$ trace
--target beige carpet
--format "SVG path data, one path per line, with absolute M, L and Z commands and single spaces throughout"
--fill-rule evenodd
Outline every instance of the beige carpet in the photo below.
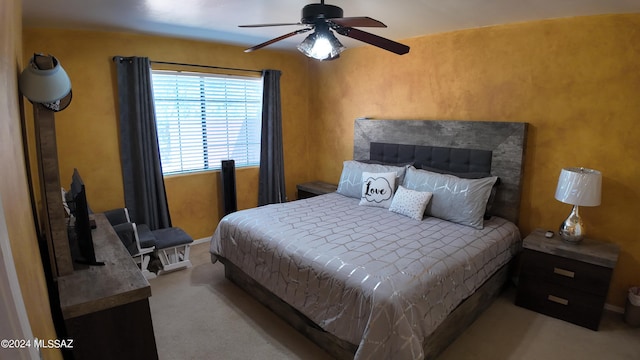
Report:
M 151 280 L 152 295 L 150 299 L 151 311 L 159 356 L 161 360 L 206 359 L 218 360 L 237 359 L 331 359 L 326 353 L 294 330 L 272 313 L 225 278 L 222 264 L 211 264 L 208 251 L 208 243 L 193 246 L 191 256 L 193 267 L 167 274 Z M 439 360 L 489 359 L 493 360 L 616 359 L 640 359 L 640 328 L 632 329 L 624 323 L 620 314 L 606 312 L 598 332 L 593 331 L 523 309 L 513 305 L 514 290 L 505 291 L 477 321 L 443 353 Z

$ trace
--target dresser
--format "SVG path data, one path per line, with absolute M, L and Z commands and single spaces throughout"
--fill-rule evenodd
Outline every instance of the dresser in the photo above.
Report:
M 609 287 L 612 274 L 618 259 L 619 247 L 614 244 L 587 238 L 578 244 L 565 243 L 556 233 L 552 238 L 545 238 L 545 230 L 537 229 L 524 239 L 520 274 L 515 303 L 519 306 L 594 330 L 598 329 Z
M 61 310 L 66 330 L 66 337 L 74 340 L 71 357 L 75 359 L 109 360 L 114 359 L 125 360 L 150 359 L 158 359 L 157 351 L 148 298 L 152 295 L 150 285 L 121 241 L 104 214 L 94 214 L 97 228 L 92 231 L 96 260 L 105 262 L 105 266 L 93 266 L 77 269 L 71 274 L 58 277 L 58 287 Z
M 42 201 L 41 218 L 49 263 L 44 262 L 44 269 L 51 279 L 48 285 L 57 288 L 58 300 L 50 299 L 54 314 L 53 320 L 59 332 L 59 340 L 73 340 L 72 347 L 64 349 L 62 354 L 65 359 L 118 360 L 158 359 L 158 355 L 148 299 L 151 295 L 150 285 L 110 224 L 104 214 L 94 214 L 96 228 L 91 231 L 96 259 L 106 264 L 102 266 L 81 266 L 73 261 L 64 209 L 62 201 L 58 162 L 54 112 L 39 104 L 33 104 L 36 129 L 36 143 Z

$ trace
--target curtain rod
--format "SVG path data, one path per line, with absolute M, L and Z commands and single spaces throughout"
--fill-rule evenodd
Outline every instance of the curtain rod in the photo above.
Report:
M 262 73 L 262 71 L 260 70 L 245 69 L 239 68 L 221 67 L 217 66 L 203 65 L 190 64 L 182 63 L 171 62 L 157 61 L 152 61 L 154 60 L 150 61 L 152 64 L 157 64 L 174 65 L 192 67 L 209 68 L 214 69 L 229 70 L 238 71 L 251 72 Z

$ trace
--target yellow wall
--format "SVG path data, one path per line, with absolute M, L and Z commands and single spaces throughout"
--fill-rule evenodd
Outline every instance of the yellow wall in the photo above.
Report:
M 113 56 L 147 56 L 151 60 L 260 70 L 265 69 L 277 69 L 282 71 L 281 79 L 284 149 L 286 166 L 285 173 L 288 198 L 295 199 L 295 183 L 308 180 L 307 152 L 308 136 L 305 123 L 308 112 L 308 61 L 299 55 L 285 52 L 263 51 L 247 54 L 240 47 L 196 41 L 121 33 L 46 29 L 24 29 L 24 62 L 35 52 L 50 53 L 59 59 L 72 81 L 73 99 L 68 108 L 56 114 L 57 135 L 61 182 L 64 187 L 68 187 L 74 167 L 78 168 L 87 187 L 88 197 L 92 209 L 99 212 L 124 205 L 122 179 L 119 156 L 118 133 L 117 96 Z M 219 200 L 219 172 L 210 171 L 192 175 L 167 177 L 165 181 L 173 225 L 181 227 L 195 239 L 209 237 L 213 232 L 221 215 Z M 258 169 L 254 168 L 236 169 L 239 209 L 257 206 Z
M 560 168 L 567 166 L 585 166 L 603 171 L 602 206 L 581 209 L 590 235 L 621 245 L 621 255 L 615 272 L 608 302 L 623 307 L 627 287 L 640 284 L 640 242 L 634 227 L 640 205 L 637 181 L 640 176 L 640 148 L 634 142 L 640 137 L 638 96 L 640 87 L 640 15 L 609 15 L 523 23 L 459 31 L 408 39 L 403 42 L 411 46 L 410 54 L 399 56 L 368 46 L 346 50 L 338 61 L 310 63 L 298 54 L 264 50 L 246 55 L 238 47 L 201 42 L 118 33 L 33 29 L 24 31 L 24 61 L 34 51 L 48 52 L 58 57 L 72 79 L 75 96 L 70 107 L 57 115 L 58 135 L 62 182 L 66 184 L 74 166 L 83 173 L 93 208 L 98 211 L 122 205 L 122 187 L 117 141 L 117 122 L 112 55 L 147 56 L 155 60 L 258 69 L 271 68 L 283 70 L 282 86 L 287 192 L 290 199 L 295 197 L 295 183 L 315 179 L 338 182 L 342 160 L 352 158 L 353 120 L 362 116 L 393 119 L 436 119 L 521 121 L 530 123 L 520 225 L 524 236 L 536 226 L 555 230 L 571 209 L 553 197 Z M 212 233 L 219 217 L 217 172 L 171 177 L 166 180 L 171 213 L 175 225 L 183 227 L 195 238 L 207 237 Z M 256 168 L 238 170 L 239 206 L 243 208 L 255 206 L 257 174 Z M 88 150 L 79 157 L 70 150 L 79 144 Z
M 0 201 L 5 215 L 5 219 L 16 270 L 33 335 L 41 339 L 57 339 L 52 320 L 46 284 L 38 244 L 32 212 L 23 151 L 21 119 L 17 83 L 18 76 L 22 68 L 21 4 L 20 0 L 9 0 L 0 2 L 0 167 L 2 174 L 0 178 Z M 61 355 L 59 350 L 43 350 L 44 359 L 60 359 Z
M 517 121 L 530 123 L 527 149 L 520 226 L 523 236 L 538 227 L 555 230 L 570 212 L 570 206 L 556 201 L 553 196 L 561 167 L 581 166 L 599 169 L 603 174 L 602 203 L 599 207 L 580 209 L 590 236 L 619 244 L 621 251 L 607 302 L 622 307 L 629 285 L 640 285 L 640 236 L 637 227 L 640 210 L 640 191 L 638 187 L 640 176 L 640 101 L 640 14 L 572 18 L 480 28 L 409 39 L 403 42 L 412 47 L 408 55 L 399 56 L 370 46 L 346 50 L 338 61 L 314 64 L 312 75 L 310 130 L 314 135 L 309 158 L 314 165 L 312 177 L 334 182 L 340 178 L 341 160 L 353 158 L 353 120 L 363 116 L 390 119 L 436 119 Z

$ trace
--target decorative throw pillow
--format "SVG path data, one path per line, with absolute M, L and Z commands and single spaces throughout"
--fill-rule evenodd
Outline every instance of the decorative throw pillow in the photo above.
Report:
M 408 189 L 400 185 L 397 190 L 390 206 L 389 211 L 395 212 L 417 220 L 422 220 L 423 218 L 426 207 L 433 194 L 430 192 L 422 192 Z
M 407 171 L 403 185 L 410 190 L 433 192 L 433 196 L 426 209 L 426 214 L 446 220 L 480 229 L 483 229 L 483 218 L 492 187 L 497 180 L 496 176 L 477 179 L 463 179 L 455 176 L 435 173 L 410 167 Z
M 422 164 L 422 169 L 432 172 L 443 174 L 453 175 L 461 178 L 472 179 L 476 179 L 488 177 L 493 176 L 489 173 L 481 172 L 457 172 L 439 169 L 426 166 Z M 484 219 L 487 220 L 491 218 L 492 214 L 491 210 L 497 193 L 498 187 L 501 183 L 499 176 L 491 189 L 491 193 L 487 202 L 486 211 L 485 209 Z
M 360 205 L 389 208 L 395 191 L 396 177 L 396 172 L 376 173 L 362 172 L 362 185 Z
M 397 177 L 396 184 L 402 184 L 407 167 L 405 166 L 395 166 L 376 164 L 369 164 L 358 161 L 349 160 L 343 162 L 343 168 L 338 187 L 336 192 L 345 196 L 356 198 L 361 198 L 362 186 L 362 172 L 395 172 Z

